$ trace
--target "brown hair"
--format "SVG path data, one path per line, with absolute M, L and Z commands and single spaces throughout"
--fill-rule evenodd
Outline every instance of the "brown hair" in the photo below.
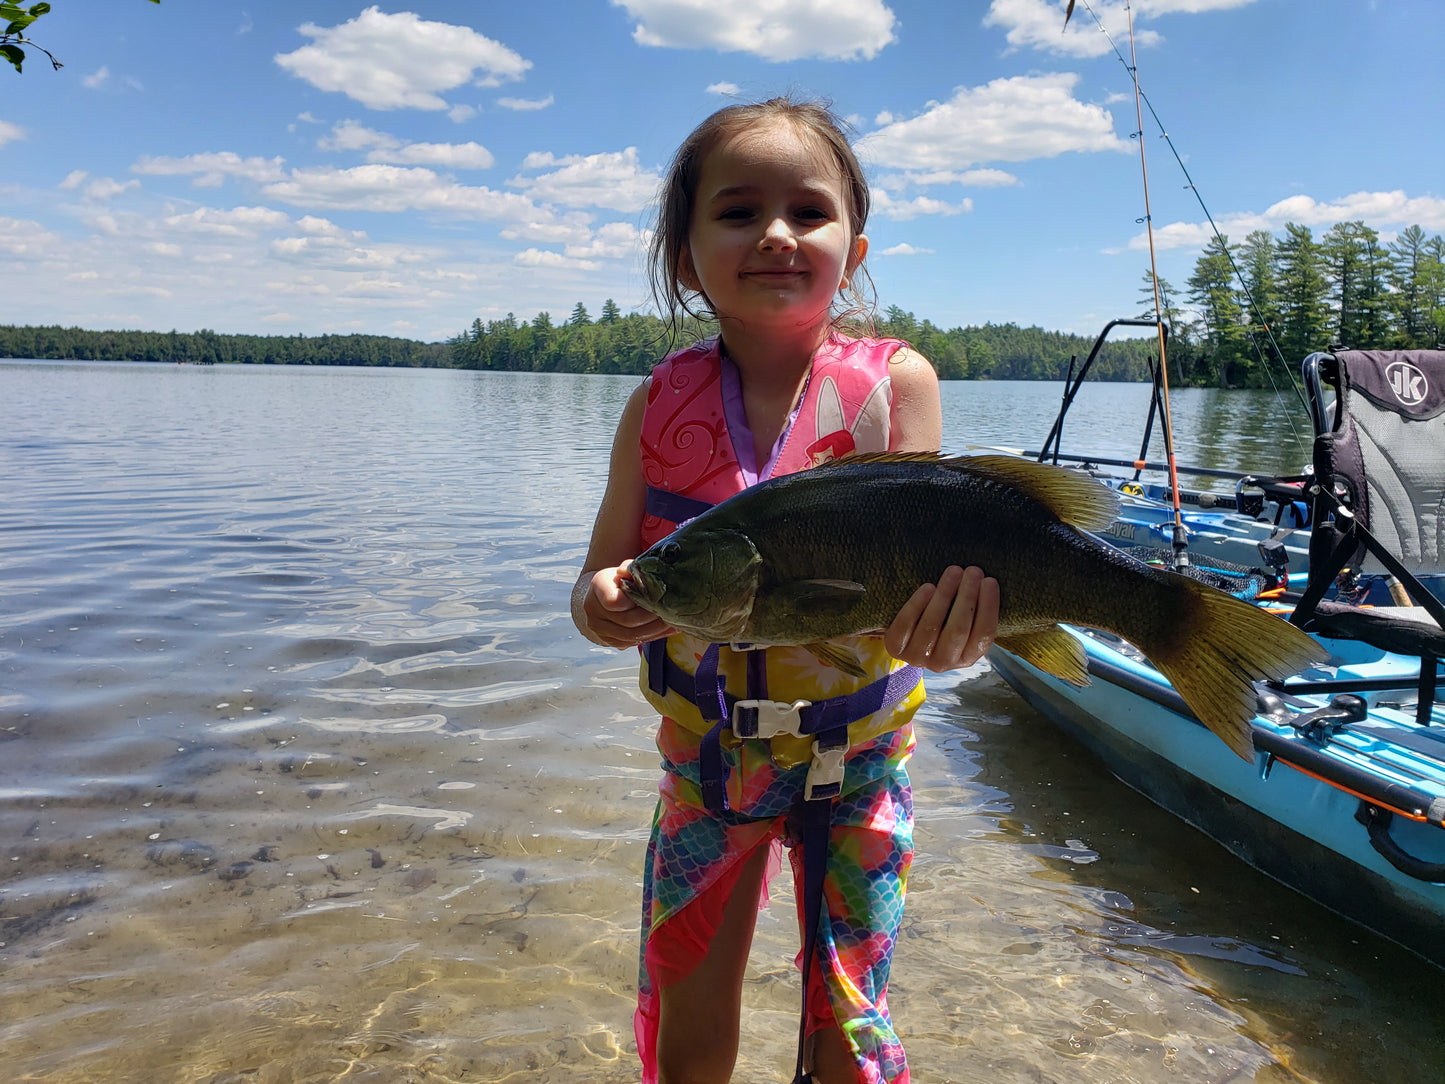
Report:
M 869 188 L 861 166 L 843 130 L 843 124 L 826 102 L 777 97 L 760 103 L 732 105 L 715 112 L 695 128 L 675 154 L 661 188 L 655 227 L 649 248 L 648 272 L 653 296 L 675 339 L 681 320 L 688 315 L 705 321 L 716 317 L 708 308 L 696 312 L 692 304 L 700 297 L 706 307 L 707 298 L 683 285 L 678 278 L 679 263 L 687 241 L 696 195 L 705 158 L 718 144 L 742 131 L 772 121 L 787 121 L 799 131 L 812 135 L 833 156 L 843 180 L 849 211 L 849 224 L 854 239 L 863 234 L 870 207 Z M 847 288 L 848 305 L 834 315 L 835 324 L 847 321 L 871 325 L 874 302 L 871 280 L 861 262 Z M 860 286 L 860 280 L 868 282 L 867 293 Z

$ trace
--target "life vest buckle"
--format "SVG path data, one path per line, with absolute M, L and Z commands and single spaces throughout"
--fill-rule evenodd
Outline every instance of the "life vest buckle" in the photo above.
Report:
M 812 759 L 806 778 L 804 798 L 808 801 L 833 798 L 841 794 L 845 771 L 845 760 L 848 750 L 848 743 L 826 748 L 822 741 L 814 741 Z
M 812 706 L 812 701 L 801 699 L 791 702 L 753 699 L 737 700 L 733 707 L 731 723 L 734 734 L 740 739 L 755 738 L 766 740 L 782 735 L 801 737 L 807 736 L 802 729 L 801 711 Z

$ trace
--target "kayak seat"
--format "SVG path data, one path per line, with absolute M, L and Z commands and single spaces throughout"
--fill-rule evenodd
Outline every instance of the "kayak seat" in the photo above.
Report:
M 1306 388 L 1315 431 L 1314 462 L 1316 482 L 1328 482 L 1364 528 L 1407 567 L 1416 572 L 1445 570 L 1445 405 L 1445 351 L 1341 351 L 1334 354 L 1313 354 L 1304 363 Z M 1311 565 L 1334 548 L 1343 533 L 1329 508 L 1316 508 L 1312 526 Z M 1350 564 L 1379 570 L 1361 544 Z M 1333 409 L 1323 398 L 1333 391 Z
M 1445 605 L 1418 580 L 1418 574 L 1445 571 L 1445 351 L 1341 351 L 1310 354 L 1302 368 L 1314 433 L 1308 584 L 1290 619 L 1301 628 L 1325 636 L 1358 640 L 1389 652 L 1421 658 L 1417 721 L 1429 723 L 1438 661 L 1445 656 Z M 1405 608 L 1363 608 L 1324 599 L 1329 590 L 1361 575 L 1390 575 L 1392 592 Z

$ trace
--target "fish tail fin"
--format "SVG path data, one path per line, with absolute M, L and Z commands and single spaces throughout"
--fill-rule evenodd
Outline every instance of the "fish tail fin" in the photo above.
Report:
M 1328 655 L 1315 641 L 1286 620 L 1191 579 L 1171 576 L 1177 587 L 1180 618 L 1176 633 L 1166 644 L 1138 645 L 1165 676 L 1199 719 L 1243 759 L 1253 758 L 1251 721 L 1257 713 L 1256 681 L 1283 679 L 1324 661 Z

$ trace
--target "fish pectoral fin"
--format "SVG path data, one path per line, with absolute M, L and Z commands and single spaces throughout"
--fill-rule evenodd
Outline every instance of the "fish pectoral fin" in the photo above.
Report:
M 866 597 L 867 592 L 863 585 L 853 581 L 829 579 L 794 580 L 773 590 L 773 598 L 796 613 L 836 616 L 848 613 Z
M 804 648 L 824 663 L 852 676 L 861 678 L 868 676 L 854 655 L 839 645 L 831 642 L 824 641 L 805 645 Z
M 1077 639 L 1056 625 L 1047 629 L 998 637 L 998 646 L 1018 656 L 1035 667 L 1078 687 L 1090 684 L 1084 651 Z

